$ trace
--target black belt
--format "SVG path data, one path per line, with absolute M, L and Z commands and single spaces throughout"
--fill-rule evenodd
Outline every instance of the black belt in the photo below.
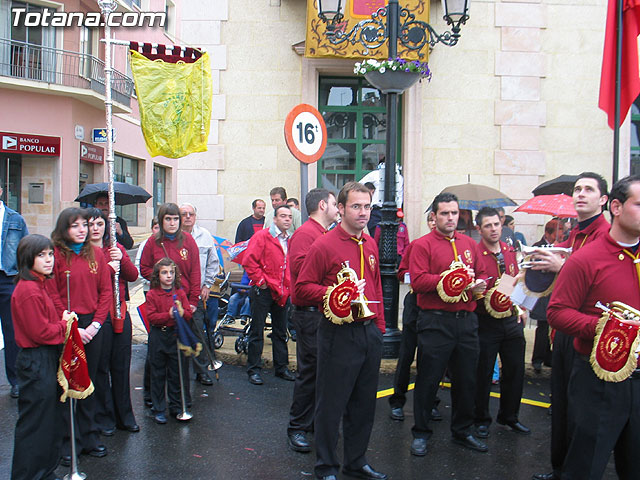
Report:
M 437 315 L 445 316 L 449 316 L 457 318 L 466 318 L 468 315 L 472 313 L 472 312 L 464 310 L 456 311 L 434 310 L 425 310 L 426 312 L 431 313 Z
M 161 326 L 151 325 L 153 329 L 154 328 L 164 332 L 167 331 L 172 331 L 176 328 L 173 326 Z
M 310 306 L 295 306 L 295 310 L 297 311 L 312 312 L 318 312 L 319 310 L 319 308 L 318 307 Z

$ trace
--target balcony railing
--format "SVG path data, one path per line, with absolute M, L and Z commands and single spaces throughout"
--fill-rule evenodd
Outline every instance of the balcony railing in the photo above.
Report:
M 98 58 L 91 55 L 47 47 L 40 45 L 0 38 L 0 75 L 5 76 L 72 87 L 90 89 L 105 95 L 104 62 Z M 134 91 L 134 83 L 132 79 L 119 71 L 114 70 L 112 77 L 112 92 L 113 100 L 128 107 Z

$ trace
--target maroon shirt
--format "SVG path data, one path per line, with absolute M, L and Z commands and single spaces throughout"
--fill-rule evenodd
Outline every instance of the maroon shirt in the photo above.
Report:
M 638 275 L 632 258 L 627 255 L 624 250 L 610 235 L 606 234 L 591 242 L 569 257 L 559 275 L 547 309 L 548 322 L 553 327 L 575 338 L 574 347 L 581 354 L 589 354 L 592 349 L 596 325 L 603 312 L 594 305 L 599 301 L 605 304 L 615 301 L 620 301 L 640 310 L 640 289 Z
M 290 285 L 294 286 L 296 284 L 298 277 L 306 256 L 312 245 L 317 239 L 326 233 L 326 229 L 318 222 L 310 217 L 303 225 L 296 230 L 290 239 L 288 245 Z M 293 304 L 297 306 L 314 306 L 315 304 L 306 304 L 303 300 L 296 297 L 295 292 L 295 288 L 291 289 L 291 299 Z
M 54 282 L 57 295 L 52 297 L 60 317 L 67 308 L 67 282 L 66 271 L 70 271 L 69 277 L 71 310 L 78 314 L 94 314 L 93 320 L 103 324 L 113 301 L 113 290 L 111 284 L 111 271 L 106 262 L 102 250 L 97 247 L 92 247 L 94 251 L 94 261 L 90 264 L 80 255 L 72 253 L 68 263 L 63 253 L 56 246 L 55 251 L 54 278 L 47 281 Z
M 557 244 L 554 246 L 565 248 L 571 247 L 573 252 L 577 251 L 583 246 L 608 233 L 611 226 L 607 220 L 605 219 L 603 214 L 600 214 L 596 219 L 583 230 L 576 228 L 572 229 L 568 239 L 563 242 Z
M 58 345 L 64 342 L 67 322 L 63 320 L 56 310 L 50 289 L 55 288 L 52 282 L 38 279 L 33 281 L 25 280 L 20 280 L 16 286 L 11 298 L 11 309 L 15 335 L 15 341 L 20 348 L 33 348 L 43 345 Z
M 122 252 L 122 258 L 120 262 L 119 283 L 119 296 L 121 304 L 121 312 L 126 311 L 126 305 L 125 301 L 126 295 L 126 286 L 127 282 L 134 282 L 138 277 L 138 271 L 124 248 L 121 244 L 116 243 L 117 248 Z M 108 264 L 111 260 L 110 251 L 111 245 L 109 244 L 104 246 L 102 250 L 112 279 L 112 281 L 115 274 L 115 272 L 112 267 Z M 121 317 L 125 317 L 123 313 Z
M 402 257 L 400 264 L 398 268 L 398 272 L 397 276 L 400 282 L 404 282 L 404 278 L 405 274 L 409 272 L 410 262 L 411 251 L 415 242 L 415 241 L 410 243 L 406 248 L 405 253 Z
M 413 242 L 411 253 L 410 276 L 412 289 L 417 295 L 417 303 L 420 309 L 442 310 L 454 312 L 463 310 L 468 311 L 475 311 L 476 303 L 472 298 L 471 291 L 467 292 L 469 298 L 467 302 L 448 303 L 441 299 L 436 289 L 441 277 L 441 273 L 447 271 L 454 259 L 451 237 L 446 237 L 436 229 Z M 459 258 L 467 265 L 474 269 L 476 279 L 488 277 L 477 260 L 477 245 L 474 240 L 465 235 L 455 232 L 453 237 Z
M 373 238 L 363 232 L 360 241 L 355 239 L 339 225 L 315 241 L 311 247 L 307 255 L 294 287 L 296 298 L 308 305 L 314 305 L 322 309 L 323 299 L 328 287 L 337 284 L 337 273 L 343 268 L 342 263 L 348 260 L 351 268 L 355 270 L 359 278 L 363 275 L 366 282 L 364 294 L 368 300 L 381 302 L 368 304 L 369 309 L 376 315 L 373 319 L 381 332 L 385 332 L 384 310 L 378 256 L 378 250 Z M 361 272 L 361 257 L 359 241 L 363 243 L 364 273 Z
M 192 236 L 186 232 L 182 232 L 183 238 L 182 246 L 180 246 L 177 239 L 171 240 L 165 236 L 162 241 L 167 253 L 156 241 L 155 236 L 151 236 L 146 243 L 140 261 L 140 274 L 146 279 L 150 281 L 154 265 L 161 259 L 167 256 L 175 262 L 180 269 L 182 289 L 185 291 L 191 305 L 197 306 L 201 289 L 201 276 L 199 256 L 199 250 Z
M 169 309 L 174 305 L 174 301 L 173 296 L 175 292 L 177 299 L 181 302 L 184 312 L 183 318 L 190 321 L 192 314 L 188 300 L 185 293 L 181 288 L 174 291 L 166 291 L 161 288 L 155 288 L 148 291 L 146 296 L 147 316 L 150 324 L 158 327 L 167 326 L 175 326 L 175 320 L 173 315 L 169 313 Z
M 500 271 L 498 258 L 495 254 L 491 252 L 481 240 L 478 244 L 478 262 L 485 273 L 488 277 L 492 277 L 487 279 L 487 291 L 494 287 L 496 282 L 503 275 Z M 504 258 L 504 273 L 514 277 L 518 274 L 519 270 L 517 264 L 516 253 L 505 243 L 500 240 L 500 249 Z M 484 315 L 490 315 L 486 310 L 483 302 L 478 302 L 478 306 L 477 313 Z

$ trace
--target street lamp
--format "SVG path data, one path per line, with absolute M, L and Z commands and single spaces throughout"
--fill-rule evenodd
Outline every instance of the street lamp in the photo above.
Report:
M 388 0 L 388 5 L 375 11 L 369 19 L 361 20 L 350 31 L 345 31 L 346 25 L 343 21 L 345 0 L 318 0 L 318 17 L 327 24 L 325 36 L 332 44 L 350 43 L 354 46 L 357 42 L 364 47 L 363 54 L 368 55 L 370 51 L 378 48 L 388 41 L 388 57 L 396 59 L 397 55 L 398 42 L 408 51 L 417 53 L 419 59 L 425 55 L 421 51 L 427 44 L 433 48 L 438 42 L 450 46 L 456 45 L 460 36 L 461 25 L 465 24 L 468 19 L 469 0 L 442 0 L 444 14 L 443 18 L 452 29 L 439 35 L 428 23 L 414 19 L 415 15 L 405 8 L 400 8 L 397 0 Z M 398 308 L 399 286 L 397 278 L 397 232 L 395 196 L 396 192 L 397 118 L 398 94 L 402 92 L 402 88 L 380 89 L 386 95 L 387 119 L 384 193 L 379 250 L 386 332 L 384 338 L 383 358 L 398 358 L 401 333 L 398 329 Z

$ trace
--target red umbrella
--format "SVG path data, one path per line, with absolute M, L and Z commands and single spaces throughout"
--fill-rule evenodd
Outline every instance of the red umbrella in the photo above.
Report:
M 577 217 L 577 213 L 573 205 L 572 197 L 564 194 L 555 194 L 553 195 L 538 195 L 528 200 L 514 211 L 517 212 L 523 212 L 531 214 L 541 214 L 564 218 L 573 217 Z

